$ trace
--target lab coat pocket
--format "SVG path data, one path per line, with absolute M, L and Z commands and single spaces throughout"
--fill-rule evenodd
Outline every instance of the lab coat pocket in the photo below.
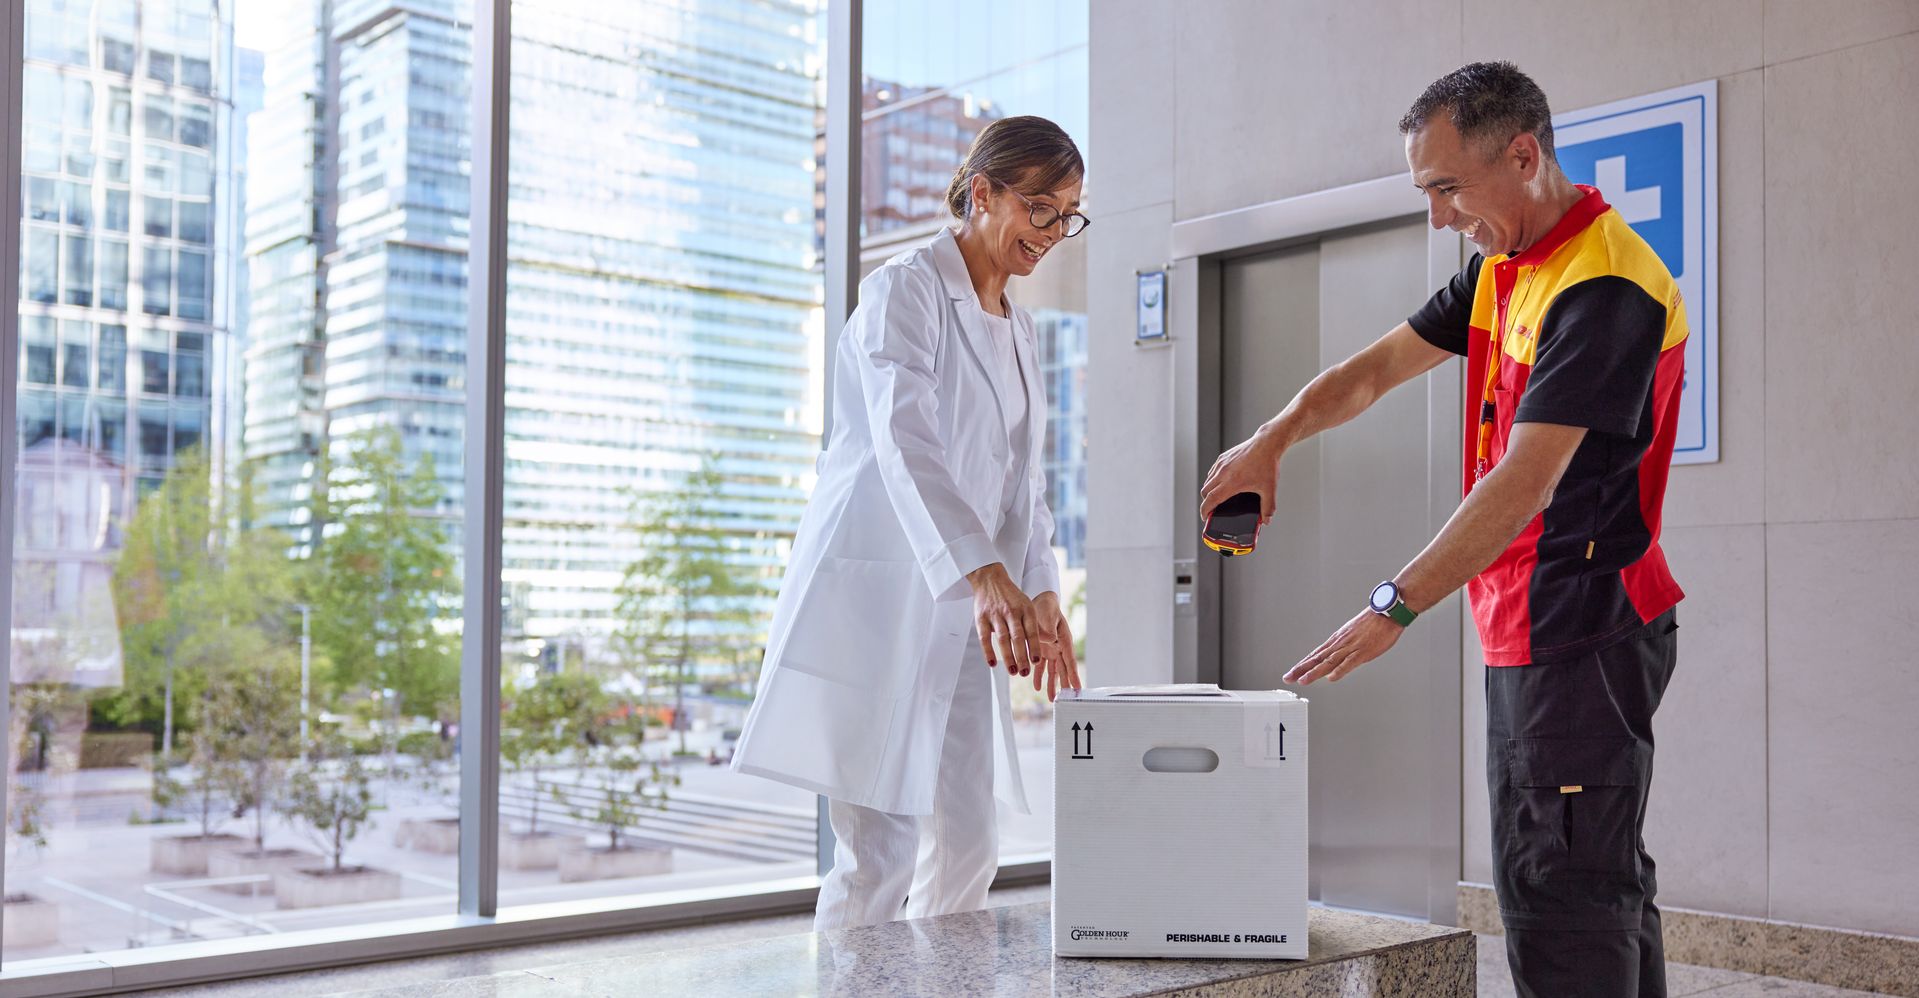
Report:
M 1638 866 L 1638 813 L 1641 803 L 1639 750 L 1633 739 L 1518 738 L 1509 740 L 1509 763 L 1511 767 L 1513 860 L 1520 876 L 1548 880 L 1564 875 L 1635 874 Z
M 917 677 L 932 624 L 932 605 L 920 568 L 912 561 L 871 561 L 824 556 L 796 610 L 780 656 L 780 666 L 889 699 L 906 695 Z

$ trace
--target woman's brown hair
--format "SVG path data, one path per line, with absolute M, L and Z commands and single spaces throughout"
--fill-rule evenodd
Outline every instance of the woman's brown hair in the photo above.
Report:
M 1046 194 L 1084 176 L 1084 164 L 1077 146 L 1057 124 L 1038 116 L 1015 116 L 992 121 L 976 137 L 968 153 L 956 171 L 946 196 L 948 208 L 956 218 L 967 218 L 970 207 L 971 177 L 984 174 L 995 191 L 1004 184 L 1014 184 L 1028 194 Z

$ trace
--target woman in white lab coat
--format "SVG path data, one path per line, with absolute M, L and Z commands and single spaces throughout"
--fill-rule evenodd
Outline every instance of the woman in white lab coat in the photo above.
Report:
M 1037 117 L 1013 117 L 992 122 L 980 133 L 955 175 L 946 200 L 959 224 L 887 262 L 866 278 L 832 359 L 829 443 L 818 460 L 819 481 L 798 529 L 775 611 L 760 684 L 735 755 L 733 768 L 824 794 L 836 842 L 834 866 L 822 884 L 815 924 L 820 930 L 981 908 L 998 864 L 994 789 L 1021 813 L 1028 813 L 1014 753 L 1008 683 L 1028 679 L 1049 694 L 1079 684 L 1070 631 L 1061 608 L 1041 462 L 1047 409 L 1031 317 L 1003 293 L 1010 277 L 1030 275 L 1050 249 L 1088 224 L 1077 209 L 1084 169 L 1077 147 L 1057 125 Z

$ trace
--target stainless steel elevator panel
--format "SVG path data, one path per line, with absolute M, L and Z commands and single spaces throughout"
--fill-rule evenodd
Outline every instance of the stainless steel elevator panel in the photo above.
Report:
M 1289 452 L 1282 461 L 1275 514 L 1252 556 L 1228 560 L 1220 569 L 1220 682 L 1230 689 L 1274 689 L 1287 669 L 1363 608 L 1371 586 L 1397 573 L 1433 536 L 1430 462 L 1457 458 L 1429 447 L 1426 379 L 1417 379 L 1385 397 L 1359 418 Z M 1457 702 L 1432 703 L 1429 670 L 1458 670 L 1457 630 L 1414 624 L 1390 653 L 1335 684 L 1323 682 L 1301 691 L 1313 704 L 1310 804 L 1312 895 L 1330 904 L 1427 918 L 1436 793 L 1457 794 L 1456 786 L 1434 787 L 1429 758 L 1437 712 L 1458 712 Z M 1392 328 L 1426 297 L 1427 243 L 1423 223 L 1413 220 L 1331 234 L 1309 244 L 1221 265 L 1221 424 L 1226 446 L 1243 439 L 1286 404 L 1310 379 Z

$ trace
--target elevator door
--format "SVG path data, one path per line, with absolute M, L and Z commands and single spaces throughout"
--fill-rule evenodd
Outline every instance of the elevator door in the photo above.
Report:
M 1228 688 L 1272 689 L 1289 668 L 1364 606 L 1371 587 L 1398 572 L 1433 537 L 1432 462 L 1457 458 L 1430 447 L 1426 380 L 1418 379 L 1387 395 L 1356 420 L 1294 448 L 1282 459 L 1274 519 L 1262 532 L 1255 555 L 1225 561 L 1220 575 L 1220 677 Z M 1320 682 L 1299 691 L 1311 700 L 1310 817 L 1312 892 L 1326 904 L 1427 918 L 1436 795 L 1458 793 L 1457 779 L 1435 787 L 1430 757 L 1437 711 L 1458 711 L 1457 702 L 1433 703 L 1430 670 L 1458 671 L 1457 630 L 1415 623 L 1388 654 L 1336 683 Z M 1314 243 L 1222 264 L 1221 429 L 1227 447 L 1247 437 L 1322 369 L 1339 362 L 1402 321 L 1426 296 L 1426 234 L 1419 219 L 1326 235 Z

